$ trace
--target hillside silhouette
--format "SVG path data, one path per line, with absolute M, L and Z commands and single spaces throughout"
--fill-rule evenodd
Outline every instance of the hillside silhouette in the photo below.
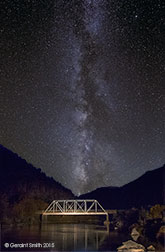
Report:
M 99 201 L 106 209 L 128 209 L 134 207 L 144 207 L 151 206 L 157 204 L 165 204 L 165 164 L 163 167 L 147 172 L 143 175 L 137 179 L 121 187 L 107 187 L 99 188 L 89 193 L 81 195 L 79 198 L 86 199 L 95 199 Z
M 21 210 L 24 205 L 28 206 L 33 204 L 37 206 L 38 203 L 38 208 L 35 210 L 45 207 L 48 202 L 49 204 L 52 200 L 59 199 L 69 199 L 74 198 L 73 193 L 68 189 L 63 186 L 52 178 L 48 176 L 38 168 L 38 169 L 21 158 L 16 154 L 1 145 L 0 146 L 0 215 L 3 220 L 3 215 L 7 215 L 8 209 L 13 209 L 17 204 Z
M 9 219 L 18 219 L 22 218 L 21 221 L 27 220 L 29 216 L 33 216 L 30 218 L 32 219 L 36 211 L 45 209 L 52 200 L 61 199 L 71 199 L 75 198 L 74 194 L 68 189 L 63 186 L 52 178 L 47 176 L 40 168 L 36 168 L 14 153 L 1 145 L 0 146 L 0 222 L 6 218 Z M 147 172 L 137 179 L 121 187 L 107 187 L 99 188 L 89 193 L 81 195 L 79 199 L 96 199 L 106 209 L 129 209 L 133 207 L 138 208 L 152 206 L 158 204 L 162 205 L 165 204 L 165 164 L 163 167 Z

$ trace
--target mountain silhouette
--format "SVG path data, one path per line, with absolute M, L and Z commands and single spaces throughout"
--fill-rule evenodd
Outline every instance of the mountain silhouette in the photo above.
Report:
M 19 202 L 21 200 L 25 197 L 40 199 L 48 203 L 56 199 L 72 199 L 75 197 L 71 191 L 63 186 L 58 182 L 51 177 L 46 176 L 46 174 L 39 169 L 28 163 L 23 159 L 16 154 L 4 147 L 5 146 L 0 145 L 0 195 L 7 197 L 7 201 L 11 204 L 15 204 L 15 202 Z M 121 187 L 107 187 L 99 188 L 89 193 L 81 195 L 78 199 L 94 199 L 98 200 L 103 207 L 107 209 L 126 209 L 134 207 L 142 207 L 151 206 L 157 204 L 165 204 L 165 164 L 163 167 L 147 172 L 143 175 L 137 179 Z
M 14 204 L 14 203 L 19 201 L 26 197 L 37 199 L 40 199 L 46 202 L 49 202 L 56 199 L 68 199 L 74 197 L 73 193 L 68 189 L 63 186 L 52 178 L 45 175 L 45 173 L 31 165 L 14 153 L 1 145 L 0 146 L 0 195 L 5 195 L 10 204 Z
M 107 187 L 99 188 L 89 193 L 81 195 L 79 198 L 84 199 L 94 199 L 98 200 L 103 207 L 107 209 L 128 209 L 134 207 L 138 207 L 136 208 L 151 206 L 157 204 L 165 204 L 165 164 L 163 167 L 147 172 L 143 175 L 137 179 L 121 187 Z

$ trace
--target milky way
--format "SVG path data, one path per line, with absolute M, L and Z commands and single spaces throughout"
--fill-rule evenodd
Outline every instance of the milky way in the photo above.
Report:
M 165 145 L 164 140 L 165 134 L 164 127 L 165 110 L 163 72 L 164 68 L 163 61 L 163 5 L 160 0 L 140 1 L 131 0 L 123 1 L 90 0 L 76 1 L 44 1 L 37 0 L 24 3 L 20 1 L 2 2 L 2 13 L 0 25 L 1 40 L 0 53 L 1 57 L 0 102 L 0 143 L 17 153 L 35 166 L 40 168 L 45 172 L 70 189 L 77 195 L 102 186 L 120 186 L 138 177 L 146 171 L 160 167 L 165 161 L 164 153 Z

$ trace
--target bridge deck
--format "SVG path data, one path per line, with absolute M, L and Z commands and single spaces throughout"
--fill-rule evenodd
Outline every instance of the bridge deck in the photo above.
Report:
M 51 212 L 53 213 L 49 212 L 45 212 L 41 215 L 106 215 L 109 213 L 101 212 L 62 212 L 56 213 L 58 212 Z

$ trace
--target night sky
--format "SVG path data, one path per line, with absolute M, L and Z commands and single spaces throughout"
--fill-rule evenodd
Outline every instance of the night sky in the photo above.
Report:
M 161 0 L 44 0 L 2 0 L 0 4 L 0 128 L 0 143 L 18 154 L 28 162 L 41 169 L 78 195 L 102 186 L 120 186 L 135 179 L 146 171 L 160 167 L 165 161 L 165 104 L 163 74 L 164 69 L 163 40 L 163 14 L 165 10 Z

